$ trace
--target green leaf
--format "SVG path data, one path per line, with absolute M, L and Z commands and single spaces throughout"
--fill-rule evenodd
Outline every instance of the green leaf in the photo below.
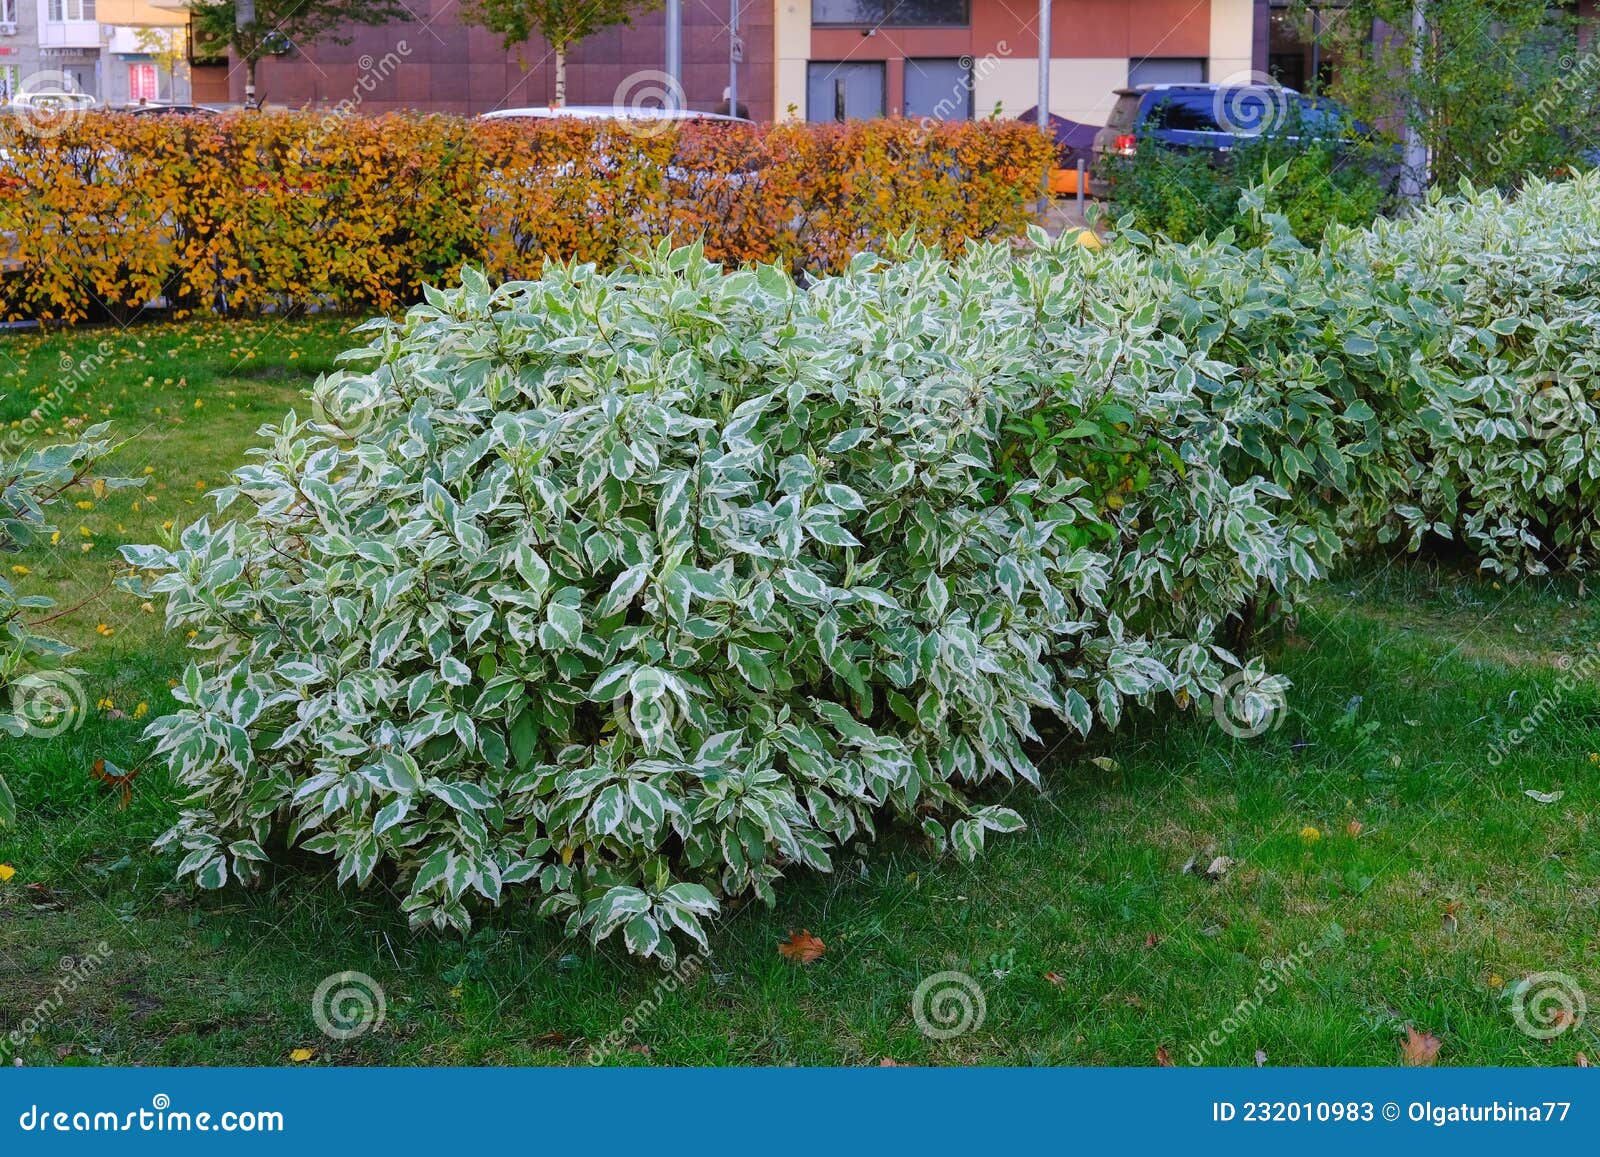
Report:
M 457 811 L 468 811 L 483 810 L 494 806 L 496 802 L 494 796 L 478 784 L 462 781 L 447 783 L 431 779 L 425 786 L 428 793 L 441 800 Z
M 227 882 L 228 872 L 225 858 L 219 855 L 208 860 L 194 874 L 196 885 L 202 889 L 213 890 L 222 888 Z
M 647 915 L 638 915 L 629 920 L 624 927 L 624 942 L 627 949 L 636 955 L 647 956 L 654 953 L 661 939 L 660 929 L 654 920 Z

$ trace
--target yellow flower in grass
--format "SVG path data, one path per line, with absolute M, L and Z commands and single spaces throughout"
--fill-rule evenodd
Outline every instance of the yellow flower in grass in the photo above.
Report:
M 26 576 L 32 573 L 28 567 L 21 565 L 14 565 L 10 568 L 13 574 L 19 576 Z
M 96 625 L 96 632 L 103 637 L 111 637 L 114 633 L 114 628 L 102 622 Z
M 16 873 L 15 867 L 7 863 L 0 863 L 0 883 L 8 882 L 13 878 Z
M 1308 825 L 1300 829 L 1300 837 L 1302 841 L 1308 844 L 1312 844 L 1321 840 L 1321 833 L 1319 829 L 1314 826 Z
M 133 719 L 141 719 L 149 712 L 148 704 L 144 702 L 140 702 L 134 709 L 133 714 Z

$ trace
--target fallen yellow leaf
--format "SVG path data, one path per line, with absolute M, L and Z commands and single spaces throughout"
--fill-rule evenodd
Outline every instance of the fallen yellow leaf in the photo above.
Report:
M 301 1047 L 291 1050 L 289 1054 L 289 1058 L 292 1062 L 301 1063 L 310 1061 L 315 1055 L 315 1050 Z

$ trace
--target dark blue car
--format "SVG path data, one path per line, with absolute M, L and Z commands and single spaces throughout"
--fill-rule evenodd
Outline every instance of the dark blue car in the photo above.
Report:
M 1108 177 L 1111 159 L 1134 156 L 1143 142 L 1181 151 L 1207 152 L 1220 161 L 1244 141 L 1264 134 L 1351 142 L 1368 134 L 1339 103 L 1269 84 L 1230 84 L 1184 83 L 1148 85 L 1116 90 L 1118 99 L 1105 127 L 1096 134 L 1093 146 L 1097 171 Z

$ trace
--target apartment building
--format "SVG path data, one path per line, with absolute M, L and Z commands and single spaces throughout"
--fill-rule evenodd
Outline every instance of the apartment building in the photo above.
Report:
M 814 120 L 892 116 L 928 117 L 1015 116 L 1038 104 L 1038 0 L 777 0 L 776 40 L 779 47 L 775 101 L 784 114 Z M 1140 83 L 1222 79 L 1265 67 L 1266 0 L 1053 0 L 1050 45 L 1050 112 L 1082 123 L 1103 124 L 1119 87 Z
M 100 104 L 118 107 L 145 101 L 188 100 L 187 14 L 158 8 L 142 0 L 0 0 L 0 102 L 21 90 L 61 89 L 93 95 Z

